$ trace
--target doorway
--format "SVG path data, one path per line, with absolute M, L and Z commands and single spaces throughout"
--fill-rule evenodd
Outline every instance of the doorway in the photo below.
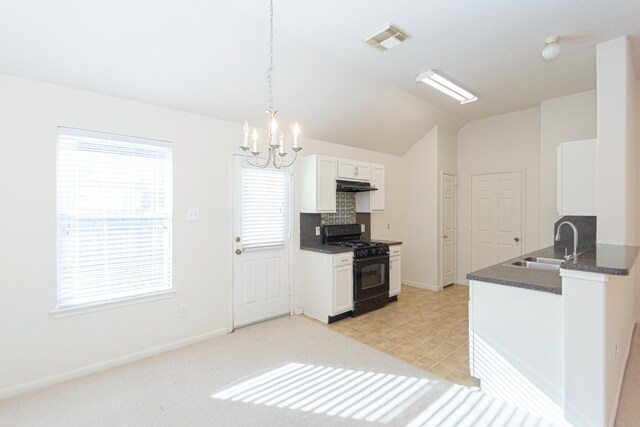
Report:
M 472 175 L 471 196 L 472 200 L 471 217 L 471 272 L 521 255 L 523 246 L 522 231 L 522 172 L 506 172 L 504 173 L 482 174 Z
M 247 165 L 241 156 L 233 156 L 233 163 L 233 296 L 233 328 L 245 326 L 290 313 L 289 288 L 289 242 L 290 232 L 289 209 L 290 177 L 286 171 L 273 168 L 260 169 Z
M 440 250 L 440 288 L 450 285 L 455 283 L 456 273 L 456 252 L 457 232 L 456 217 L 457 213 L 456 206 L 456 176 L 452 174 L 441 172 L 441 206 L 440 229 L 441 233 Z

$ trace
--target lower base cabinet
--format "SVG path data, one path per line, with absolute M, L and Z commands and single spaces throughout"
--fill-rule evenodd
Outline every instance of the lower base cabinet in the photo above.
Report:
M 304 313 L 309 316 L 325 323 L 329 323 L 329 317 L 348 312 L 353 309 L 353 254 L 349 252 L 336 254 L 327 254 L 309 251 L 303 251 L 303 305 Z
M 401 249 L 400 245 L 390 246 L 389 276 L 389 296 L 395 296 L 401 294 Z

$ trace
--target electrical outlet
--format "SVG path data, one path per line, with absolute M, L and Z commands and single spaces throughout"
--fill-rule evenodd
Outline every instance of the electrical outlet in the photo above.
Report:
M 320 236 L 320 228 L 321 227 L 317 226 L 315 228 L 315 234 L 316 236 Z
M 189 208 L 187 212 L 187 220 L 190 221 L 197 221 L 200 219 L 199 214 L 199 209 L 195 208 Z
M 186 305 L 182 305 L 180 308 L 180 314 L 179 312 L 180 318 L 184 318 L 188 317 L 188 306 Z
M 365 231 L 365 224 L 360 224 L 361 233 L 364 233 Z

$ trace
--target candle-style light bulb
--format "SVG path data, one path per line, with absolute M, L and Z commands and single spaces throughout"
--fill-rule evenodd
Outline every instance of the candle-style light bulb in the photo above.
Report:
M 276 145 L 277 143 L 277 123 L 275 119 L 275 117 L 274 116 L 271 120 L 271 140 L 270 144 L 272 145 Z
M 294 148 L 297 148 L 298 146 L 298 135 L 300 130 L 299 127 L 298 123 L 296 122 L 294 126 Z
M 249 126 L 248 123 L 249 122 L 245 121 L 243 127 L 244 138 L 244 142 L 243 146 L 246 147 L 248 146 Z
M 257 129 L 254 128 L 252 135 L 253 141 L 253 152 L 257 152 L 258 151 L 257 146 L 257 142 L 258 136 Z
M 279 151 L 280 153 L 284 153 L 284 138 L 282 130 L 280 133 L 280 144 Z

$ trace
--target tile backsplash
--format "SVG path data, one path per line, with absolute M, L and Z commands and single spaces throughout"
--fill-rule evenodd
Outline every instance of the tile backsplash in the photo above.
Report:
M 352 192 L 336 192 L 336 213 L 325 213 L 321 214 L 321 224 L 324 225 L 351 224 L 356 224 L 356 199 L 355 197 L 356 193 Z

